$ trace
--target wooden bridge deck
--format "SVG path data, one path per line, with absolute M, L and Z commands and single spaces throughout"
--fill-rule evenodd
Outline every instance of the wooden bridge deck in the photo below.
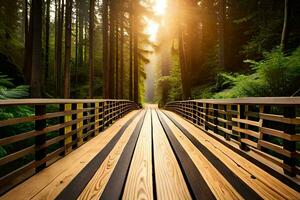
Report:
M 297 177 L 293 180 L 276 171 L 271 167 L 249 158 L 246 153 L 224 143 L 204 132 L 172 112 L 159 110 L 154 106 L 149 106 L 145 109 L 129 113 L 93 139 L 72 152 L 67 156 L 61 159 L 3 195 L 0 199 L 112 199 L 232 199 L 300 199 L 300 187 L 297 181 Z

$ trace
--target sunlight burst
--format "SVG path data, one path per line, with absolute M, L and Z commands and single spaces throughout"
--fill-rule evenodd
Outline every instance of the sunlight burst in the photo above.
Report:
M 155 0 L 154 3 L 153 7 L 153 11 L 154 11 L 156 15 L 160 15 L 160 16 L 165 14 L 165 13 L 167 6 L 167 0 Z
M 151 42 L 155 42 L 156 41 L 156 37 L 158 32 L 159 27 L 159 23 L 158 25 L 157 23 L 153 21 L 148 19 L 149 18 L 145 18 L 146 22 L 147 22 L 147 26 L 145 31 L 147 35 L 148 34 L 149 35 L 149 39 Z
M 159 28 L 159 24 L 151 19 L 145 18 L 145 20 L 147 24 L 147 26 L 145 30 L 145 33 L 149 35 L 149 38 L 151 42 L 155 42 L 156 40 L 157 35 Z M 166 10 L 167 6 L 167 0 L 154 0 L 152 8 L 156 16 L 161 16 L 165 15 Z

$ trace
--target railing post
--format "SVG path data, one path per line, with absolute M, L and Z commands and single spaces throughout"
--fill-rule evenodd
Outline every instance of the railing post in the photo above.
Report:
M 99 134 L 99 108 L 100 110 L 99 106 L 99 102 L 96 102 L 95 105 L 95 110 L 94 114 L 95 112 L 95 116 L 94 118 L 95 124 L 94 126 L 95 130 L 94 134 L 95 136 Z
M 291 171 L 284 169 L 284 173 L 288 175 L 293 177 L 296 176 L 295 168 L 296 164 L 296 158 L 293 155 L 289 158 L 284 156 L 283 163 L 291 167 Z M 284 107 L 283 116 L 287 118 L 295 118 L 296 116 L 296 108 L 294 107 Z M 296 150 L 296 142 L 294 141 L 289 141 L 284 139 L 283 142 L 283 148 L 291 152 L 295 152 Z M 284 124 L 284 132 L 285 134 L 294 135 L 296 134 L 296 126 L 292 124 Z
M 83 143 L 83 137 L 82 139 L 83 133 L 83 129 L 82 131 L 83 123 L 83 111 L 79 112 L 78 112 L 76 117 L 78 121 L 77 122 L 77 145 L 78 147 L 82 145 Z M 83 105 L 82 103 L 78 103 L 77 106 L 77 110 L 83 110 Z
M 213 121 L 214 127 L 213 128 L 213 132 L 217 134 L 218 134 L 218 118 L 217 120 L 218 116 L 218 104 L 213 104 L 213 117 L 214 115 Z
M 193 124 L 194 122 L 196 125 L 197 121 L 197 113 L 196 115 L 197 111 L 196 102 L 192 102 L 192 108 L 193 118 L 192 116 L 193 120 Z
M 90 117 L 91 116 L 89 121 L 90 125 L 90 130 L 93 131 L 88 137 L 88 139 L 90 139 L 95 136 L 96 132 L 95 134 L 95 114 L 96 108 L 95 103 L 90 103 L 90 106 L 92 109 L 90 113 Z
M 232 115 L 231 112 L 232 108 L 231 104 L 227 104 L 226 107 L 226 121 L 227 119 L 226 127 L 228 130 L 232 130 Z M 225 139 L 229 141 L 230 139 L 230 134 L 225 133 Z M 230 122 L 231 124 L 229 124 Z
M 245 117 L 245 105 L 242 105 L 238 104 L 238 119 L 244 119 Z M 237 133 L 239 133 L 240 145 L 240 149 L 244 150 L 245 151 L 249 151 L 249 149 L 245 143 L 243 143 L 241 139 L 244 138 L 245 138 L 245 134 L 240 132 Z M 241 128 L 245 128 L 245 125 L 242 123 L 238 122 L 238 127 Z
M 205 110 L 205 114 L 204 119 L 205 119 L 204 123 L 205 129 L 207 132 L 209 130 L 208 123 L 208 114 L 209 104 L 207 103 L 203 103 L 203 106 Z
M 46 113 L 46 105 L 35 105 L 35 116 L 39 116 L 47 114 Z M 46 147 L 35 152 L 35 160 L 38 161 L 39 161 L 46 157 L 47 153 L 46 152 Z M 36 136 L 35 139 L 35 143 L 36 147 L 38 147 L 46 143 L 46 134 L 41 134 L 43 135 Z M 35 130 L 38 131 L 42 131 L 45 127 L 46 129 L 46 120 L 44 119 L 42 120 L 36 120 L 35 123 Z M 36 172 L 38 172 L 42 170 L 42 169 L 46 167 L 46 162 L 36 167 Z
M 101 102 L 100 105 L 100 116 L 99 116 L 101 120 L 100 127 L 101 125 L 100 130 L 101 132 L 104 131 L 105 127 L 105 122 L 104 117 L 105 115 L 104 110 L 104 106 L 105 102 Z
M 64 143 L 65 149 L 65 155 L 66 155 L 72 151 L 72 146 L 70 145 L 72 142 L 72 136 L 66 136 L 65 139 Z M 70 114 L 66 114 L 64 118 L 64 122 L 66 123 L 72 121 L 72 115 Z M 71 125 L 69 126 L 65 126 L 64 130 L 64 134 L 66 135 L 72 131 L 72 127 Z M 71 111 L 72 109 L 72 104 L 65 104 L 65 111 Z
M 261 126 L 262 128 L 264 124 L 264 120 L 261 118 L 259 118 L 259 136 L 257 144 L 257 149 L 262 150 L 262 148 L 260 144 L 260 140 L 263 140 L 263 135 L 264 135 L 261 131 Z M 258 115 L 260 116 L 260 113 L 264 113 L 265 111 L 265 106 L 263 105 L 259 105 L 259 111 Z

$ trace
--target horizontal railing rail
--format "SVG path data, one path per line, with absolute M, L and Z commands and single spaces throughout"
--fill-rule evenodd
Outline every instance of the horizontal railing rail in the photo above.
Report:
M 19 99 L 17 100 L 0 100 L 0 182 L 0 193 L 8 189 L 14 185 L 41 170 L 59 158 L 68 154 L 73 150 L 77 148 L 90 139 L 98 134 L 115 121 L 131 111 L 140 107 L 132 101 L 122 100 L 105 100 L 87 99 L 83 100 L 75 99 Z
M 207 99 L 183 101 L 177 101 L 168 103 L 165 107 L 166 109 L 177 113 L 196 125 L 203 130 L 207 132 L 224 136 L 226 140 L 232 140 L 239 144 L 240 148 L 245 151 L 252 150 L 269 160 L 283 168 L 284 173 L 290 176 L 295 176 L 300 173 L 299 167 L 300 161 L 300 97 L 259 97 L 257 98 L 223 99 Z

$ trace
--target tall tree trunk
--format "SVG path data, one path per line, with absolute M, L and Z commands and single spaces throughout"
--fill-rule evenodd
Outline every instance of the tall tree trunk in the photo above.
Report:
M 45 42 L 45 82 L 46 84 L 48 80 L 49 70 L 49 47 L 50 31 L 50 0 L 47 0 L 46 5 L 46 25 Z
M 280 47 L 284 53 L 287 49 L 288 38 L 290 31 L 290 24 L 291 16 L 290 18 L 291 12 L 291 1 L 293 0 L 285 0 L 284 5 L 284 19 L 282 32 L 281 41 Z
M 123 99 L 124 97 L 124 66 L 124 35 L 124 13 L 122 9 L 121 13 L 120 24 L 120 32 L 121 36 L 120 41 L 120 76 L 120 98 Z
M 65 55 L 64 74 L 64 98 L 70 98 L 70 73 L 71 55 L 71 46 L 72 22 L 72 1 L 74 0 L 66 0 L 66 6 L 65 25 Z
M 102 13 L 103 27 L 103 70 L 104 88 L 103 86 L 104 95 L 103 93 L 104 98 L 109 98 L 109 88 L 110 88 L 108 79 L 109 73 L 109 45 L 108 40 L 109 36 L 108 27 L 108 0 L 103 0 L 103 4 L 102 9 L 103 9 Z
M 86 64 L 87 62 L 87 48 L 88 50 L 87 46 L 88 42 L 87 44 L 87 31 L 88 27 L 87 29 L 88 26 L 87 17 L 84 17 L 84 56 L 83 63 Z
M 116 49 L 115 66 L 115 72 L 116 76 L 115 81 L 116 82 L 115 85 L 116 92 L 115 97 L 118 98 L 119 98 L 119 29 L 118 31 L 119 25 L 119 13 L 120 12 L 116 11 L 116 23 L 115 27 L 116 31 Z
M 77 88 L 78 82 L 78 40 L 79 36 L 78 38 L 79 33 L 78 35 L 79 25 L 79 9 L 78 0 L 76 2 L 76 26 L 75 30 L 76 34 L 75 32 L 76 37 L 75 42 L 75 88 Z M 75 97 L 77 97 L 77 93 L 75 91 Z
M 129 99 L 132 100 L 133 100 L 133 15 L 132 4 L 131 4 L 130 21 L 130 31 L 129 48 L 130 57 L 129 60 Z
M 94 39 L 94 18 L 95 12 L 94 14 L 95 4 L 95 0 L 90 0 L 90 7 L 89 24 L 89 97 L 92 98 L 94 97 L 93 91 L 94 93 L 94 81 L 93 83 L 94 77 L 94 64 L 93 57 L 94 51 L 93 47 Z
M 109 71 L 109 81 L 110 85 L 109 92 L 109 98 L 113 99 L 114 98 L 115 98 L 115 59 L 115 15 L 114 17 L 115 11 L 114 13 L 115 9 L 114 6 L 111 1 L 110 4 L 110 25 L 110 46 L 109 51 L 110 49 L 109 62 L 109 66 L 110 64 Z
M 138 21 L 137 10 L 137 6 L 138 2 L 135 0 L 134 2 L 133 19 L 133 43 L 134 61 L 134 101 L 137 103 L 139 103 L 139 65 L 138 60 L 139 62 L 138 53 Z
M 181 78 L 183 93 L 183 99 L 186 100 L 191 98 L 191 93 L 190 78 L 188 75 L 190 70 L 188 66 L 189 66 L 188 59 L 186 53 L 185 45 L 184 36 L 181 25 L 179 28 L 179 55 L 181 71 Z
M 24 5 L 25 9 L 24 17 L 25 23 L 24 21 L 25 27 L 25 42 L 24 47 L 25 45 L 24 58 L 24 63 L 23 70 L 25 82 L 28 84 L 30 84 L 31 80 L 31 75 L 32 57 L 32 24 L 33 22 L 31 17 L 29 22 L 28 17 L 28 4 L 27 0 L 23 0 L 25 1 Z M 32 16 L 32 9 L 30 9 L 30 16 Z
M 42 1 L 38 0 L 32 0 L 32 14 L 31 18 L 33 22 L 33 31 L 32 44 L 33 42 L 32 49 L 33 53 L 32 54 L 32 62 L 31 81 L 31 96 L 35 98 L 38 98 L 42 96 L 41 85 L 41 65 L 42 39 Z
M 26 33 L 28 26 L 28 11 L 27 0 L 23 0 L 22 5 L 22 12 L 23 16 L 22 23 L 22 42 L 25 44 L 26 41 Z M 24 48 L 25 46 L 24 44 Z
M 226 69 L 226 65 L 225 58 L 226 60 L 225 53 L 225 39 L 226 17 L 226 0 L 219 0 L 219 64 L 222 69 Z
M 59 0 L 58 7 L 58 11 L 57 9 L 58 14 L 57 17 L 58 15 L 57 31 L 57 37 L 56 54 L 55 59 L 56 77 L 56 88 L 57 96 L 60 97 L 62 93 L 60 92 L 62 91 L 61 88 L 62 70 L 62 34 L 63 28 L 64 4 L 64 0 Z
M 84 13 L 83 10 L 83 4 L 82 0 L 77 0 L 79 12 L 79 37 L 78 54 L 78 66 L 81 67 L 83 66 L 83 37 L 84 39 L 83 30 Z
M 103 28 L 103 47 L 102 51 L 103 55 L 103 71 L 104 83 L 103 96 L 105 99 L 109 98 L 109 87 L 110 89 L 109 82 L 109 66 L 108 51 L 109 53 L 108 44 L 108 0 L 103 0 L 102 12 Z

